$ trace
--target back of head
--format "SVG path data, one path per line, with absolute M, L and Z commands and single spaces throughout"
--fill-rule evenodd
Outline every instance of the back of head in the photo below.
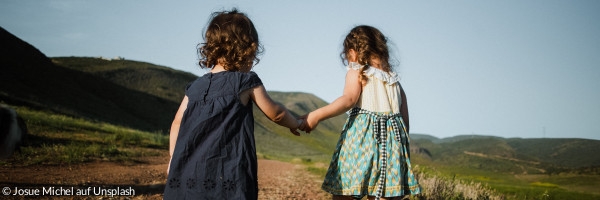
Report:
M 204 43 L 199 44 L 198 52 L 200 56 L 200 61 L 199 63 L 202 68 L 211 68 L 218 64 L 223 65 L 226 71 L 242 71 L 246 72 L 251 69 L 255 61 L 258 63 L 258 55 L 261 51 L 258 34 L 251 20 L 244 14 L 235 9 L 231 11 L 216 12 L 212 14 L 212 18 L 206 28 L 204 39 Z
M 357 62 L 362 65 L 366 66 L 364 69 L 374 65 L 373 61 L 375 60 L 379 61 L 377 67 L 387 72 L 390 72 L 392 67 L 389 62 L 390 57 L 387 42 L 387 38 L 377 29 L 371 26 L 361 25 L 352 29 L 345 39 L 343 45 L 344 48 L 341 57 L 343 62 L 347 61 L 349 51 L 352 50 L 356 51 Z

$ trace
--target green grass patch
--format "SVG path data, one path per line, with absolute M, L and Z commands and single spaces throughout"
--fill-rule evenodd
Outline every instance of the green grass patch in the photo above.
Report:
M 432 176 L 442 180 L 456 180 L 475 184 L 480 183 L 485 185 L 505 199 L 530 199 L 534 200 L 543 199 L 600 199 L 600 195 L 593 193 L 594 188 L 600 187 L 600 176 L 594 175 L 583 175 L 563 174 L 550 176 L 545 174 L 519 174 L 493 171 L 462 166 L 451 165 L 420 159 L 414 159 L 413 167 L 418 164 L 417 171 L 421 172 L 427 176 Z M 426 184 L 421 187 L 428 187 Z M 465 199 L 456 197 L 455 199 Z
M 27 146 L 21 148 L 21 152 L 15 155 L 13 159 L 18 162 L 25 165 L 44 164 L 72 164 L 90 161 L 97 159 L 118 160 L 122 160 L 129 155 L 125 152 L 119 151 L 115 145 L 108 145 L 92 144 L 90 145 L 81 143 L 59 144 L 48 144 L 44 143 L 39 147 Z
M 307 169 L 307 171 L 313 174 L 320 176 L 322 178 L 324 178 L 328 170 L 327 168 L 318 167 L 308 166 Z
M 555 184 L 550 183 L 538 182 L 532 182 L 534 183 L 530 183 L 530 185 L 540 187 L 558 188 L 560 186 Z
M 151 133 L 114 125 L 56 114 L 49 112 L 30 109 L 26 107 L 13 107 L 24 120 L 30 133 L 24 138 L 24 142 L 19 151 L 14 154 L 4 165 L 37 165 L 74 164 L 95 161 L 138 162 L 140 157 L 162 155 L 167 151 L 169 143 L 169 136 L 157 132 Z
M 516 186 L 505 184 L 501 185 L 493 184 L 489 185 L 499 192 L 506 195 L 507 199 L 535 199 L 533 200 L 542 199 L 569 199 L 588 200 L 599 199 L 600 196 L 588 193 L 584 193 L 571 191 L 564 189 L 555 187 L 551 188 L 543 186 L 524 186 L 516 185 Z

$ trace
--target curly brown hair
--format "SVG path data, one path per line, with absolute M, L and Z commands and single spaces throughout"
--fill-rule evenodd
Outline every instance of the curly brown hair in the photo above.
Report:
M 356 53 L 357 62 L 365 67 L 362 68 L 360 72 L 360 80 L 364 82 L 366 78 L 363 72 L 369 68 L 369 67 L 374 65 L 373 60 L 374 59 L 380 60 L 378 67 L 387 72 L 391 71 L 392 67 L 389 61 L 390 57 L 387 42 L 387 38 L 377 29 L 371 26 L 365 25 L 361 25 L 353 28 L 346 37 L 343 43 L 343 50 L 340 55 L 343 63 L 346 65 L 346 63 L 350 49 L 354 50 Z
M 243 13 L 235 9 L 228 11 L 216 12 L 212 14 L 212 18 L 206 28 L 204 39 L 204 43 L 198 44 L 199 64 L 202 68 L 212 68 L 218 64 L 222 65 L 228 71 L 242 71 L 246 72 L 250 70 L 254 64 L 259 62 L 258 56 L 262 53 L 262 48 L 259 42 L 258 34 L 251 20 Z

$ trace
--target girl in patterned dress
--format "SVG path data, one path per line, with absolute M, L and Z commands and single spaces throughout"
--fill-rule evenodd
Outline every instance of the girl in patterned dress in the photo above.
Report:
M 400 84 L 398 75 L 392 71 L 389 61 L 389 54 L 386 37 L 376 28 L 362 25 L 352 29 L 345 39 L 343 45 L 344 49 L 341 55 L 343 63 L 348 63 L 346 79 L 343 95 L 330 104 L 301 117 L 306 121 L 300 125 L 300 129 L 309 132 L 317 126 L 320 121 L 339 115 L 350 110 L 347 121 L 343 128 L 341 135 L 322 186 L 324 190 L 334 195 L 332 199 L 346 199 L 361 198 L 367 195 L 369 199 L 398 199 L 404 196 L 419 194 L 420 188 L 414 176 L 410 162 L 408 129 L 409 131 L 408 114 L 406 96 Z

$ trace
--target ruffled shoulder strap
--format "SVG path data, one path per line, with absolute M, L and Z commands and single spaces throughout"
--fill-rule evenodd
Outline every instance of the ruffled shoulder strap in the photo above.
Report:
M 394 84 L 400 80 L 400 77 L 394 72 L 386 72 L 382 70 L 378 69 L 374 67 L 369 67 L 368 69 L 363 72 L 367 76 L 372 76 L 384 82 L 389 85 L 393 85 Z M 359 70 L 365 66 L 359 64 L 355 62 L 350 62 L 348 66 L 345 68 L 348 70 L 353 69 L 355 70 Z
M 350 62 L 346 68 L 348 70 L 350 69 L 359 70 L 364 66 L 362 65 L 361 65 L 355 62 Z

